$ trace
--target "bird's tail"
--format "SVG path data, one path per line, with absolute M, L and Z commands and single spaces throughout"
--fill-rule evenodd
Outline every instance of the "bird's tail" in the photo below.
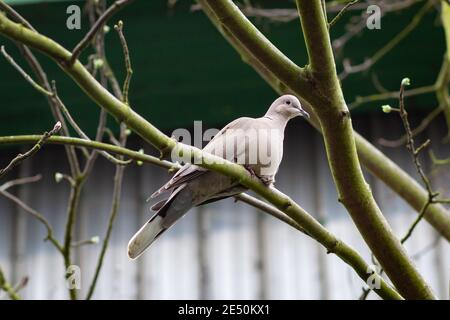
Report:
M 171 195 L 163 205 L 158 204 L 159 206 L 158 210 L 142 227 L 131 239 L 128 244 L 128 255 L 131 259 L 135 259 L 141 255 L 160 235 L 174 224 L 192 207 L 192 197 L 190 196 L 190 192 L 183 192 L 184 187 L 181 187 L 171 194 Z

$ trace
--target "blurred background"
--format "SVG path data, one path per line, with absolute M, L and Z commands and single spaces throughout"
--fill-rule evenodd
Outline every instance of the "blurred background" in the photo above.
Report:
M 363 283 L 349 267 L 310 238 L 254 208 L 230 199 L 191 210 L 176 226 L 166 233 L 137 261 L 127 258 L 126 245 L 131 236 L 150 216 L 148 196 L 171 176 L 166 170 L 148 165 L 131 165 L 126 170 L 119 213 L 94 299 L 356 299 L 361 295 Z M 137 1 L 109 20 L 110 27 L 122 18 L 134 72 L 130 92 L 130 103 L 135 110 L 169 135 L 177 127 L 192 130 L 194 121 L 202 120 L 204 129 L 221 127 L 239 116 L 261 116 L 277 95 L 232 49 L 192 1 Z M 294 119 L 286 131 L 284 160 L 277 176 L 276 186 L 300 204 L 335 234 L 360 252 L 368 262 L 371 258 L 370 253 L 345 210 L 339 203 L 329 171 L 321 136 L 303 119 Z M 4 198 L 0 197 L 0 265 L 13 284 L 27 275 L 29 282 L 21 292 L 26 299 L 68 299 L 61 256 L 43 239 L 46 234 L 42 225 Z M 414 88 L 434 84 L 439 72 L 445 50 L 444 32 L 440 20 L 439 8 L 432 7 L 421 19 L 418 26 L 393 49 L 369 69 L 341 77 L 347 103 L 358 101 L 358 97 L 384 91 L 397 91 L 402 78 L 408 75 Z M 13 192 L 49 219 L 59 240 L 63 237 L 69 186 L 55 181 L 55 173 L 68 171 L 63 147 L 47 145 L 39 153 L 9 174 L 9 178 L 42 174 L 41 182 L 16 188 Z M 53 126 L 54 122 L 45 98 L 33 89 L 4 59 L 0 59 L 1 86 L 0 135 L 40 134 Z M 81 240 L 97 236 L 102 239 L 106 231 L 113 185 L 114 165 L 100 157 L 83 191 L 75 238 Z M 439 298 L 449 299 L 450 267 L 450 244 L 439 238 L 427 222 L 422 221 L 405 247 Z M 380 30 L 361 29 L 343 46 L 335 46 L 338 70 L 342 71 L 344 59 L 358 65 L 375 53 L 413 21 L 425 1 L 409 1 L 409 6 L 382 16 Z M 370 101 L 352 109 L 353 123 L 357 131 L 373 143 L 410 174 L 417 177 L 411 158 L 404 146 L 391 148 L 379 143 L 381 138 L 395 140 L 404 134 L 399 115 L 382 113 L 380 106 L 385 103 L 398 104 L 394 100 Z M 72 4 L 83 6 L 85 1 L 31 1 L 9 0 L 10 4 L 39 31 L 71 50 L 90 28 L 84 15 L 80 30 L 66 29 L 67 7 Z M 94 136 L 100 111 L 69 78 L 44 56 L 37 54 L 49 77 L 57 81 L 59 94 L 77 121 L 89 135 Z M 281 21 L 258 16 L 251 19 L 275 45 L 300 66 L 306 64 L 306 53 L 297 19 Z M 417 213 L 381 182 L 367 174 L 367 178 L 384 214 L 399 237 L 403 236 L 416 217 Z M 101 245 L 87 245 L 74 248 L 74 263 L 81 267 L 81 293 L 87 292 Z M 432 149 L 439 158 L 449 157 L 445 116 L 438 116 L 416 140 L 432 139 Z M 413 127 L 417 126 L 438 104 L 433 92 L 409 97 L 406 101 Z M 124 78 L 123 56 L 119 41 L 113 31 L 105 35 L 107 57 L 119 80 Z M 450 173 L 447 166 L 436 167 L 427 156 L 423 158 L 435 188 L 448 195 Z M 347 28 L 364 10 L 356 9 L 348 12 L 332 29 L 332 39 L 340 39 L 349 32 Z M 291 1 L 242 1 L 243 8 L 296 8 Z M 4 167 L 21 149 L 3 146 L 0 150 L 0 167 Z M 128 147 L 137 150 L 143 147 L 148 154 L 157 154 L 137 136 L 131 135 Z M 21 66 L 26 66 L 14 44 L 2 37 L 0 41 Z M 107 125 L 114 131 L 119 130 L 111 117 Z M 377 298 L 372 292 L 368 298 Z

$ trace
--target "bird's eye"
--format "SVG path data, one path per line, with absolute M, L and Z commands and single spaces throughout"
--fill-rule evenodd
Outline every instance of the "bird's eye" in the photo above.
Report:
M 287 100 L 285 103 L 288 105 L 292 104 L 291 103 L 291 101 Z

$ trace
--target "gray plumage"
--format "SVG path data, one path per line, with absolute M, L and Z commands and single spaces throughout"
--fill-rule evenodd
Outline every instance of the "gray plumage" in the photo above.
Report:
M 253 174 L 257 176 L 267 185 L 272 184 L 282 159 L 283 149 L 284 129 L 289 120 L 300 115 L 310 117 L 302 108 L 299 100 L 293 95 L 283 95 L 272 103 L 264 117 L 255 119 L 246 117 L 237 119 L 225 126 L 203 149 L 204 151 L 243 165 Z M 169 198 L 155 204 L 152 208 L 156 212 L 148 222 L 133 236 L 128 245 L 128 254 L 130 258 L 135 259 L 159 236 L 193 207 L 239 194 L 247 189 L 234 179 L 192 164 L 186 164 L 163 186 L 151 196 L 153 198 L 166 191 L 171 191 Z

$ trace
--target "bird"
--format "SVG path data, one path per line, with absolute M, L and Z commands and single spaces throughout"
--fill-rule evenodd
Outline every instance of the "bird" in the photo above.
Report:
M 242 117 L 233 121 L 220 130 L 203 149 L 204 151 L 242 165 L 253 175 L 257 176 L 265 185 L 270 186 L 275 182 L 275 177 L 282 159 L 283 151 L 284 130 L 289 120 L 300 115 L 309 118 L 309 114 L 304 110 L 298 98 L 288 94 L 279 97 L 272 103 L 263 117 L 257 118 Z M 152 194 L 150 198 L 154 198 L 165 192 L 170 192 L 169 197 L 153 205 L 151 209 L 157 212 L 135 233 L 128 244 L 128 256 L 132 259 L 136 259 L 162 234 L 172 226 L 192 208 L 201 205 L 237 195 L 247 189 L 235 179 L 187 162 L 166 184 Z

